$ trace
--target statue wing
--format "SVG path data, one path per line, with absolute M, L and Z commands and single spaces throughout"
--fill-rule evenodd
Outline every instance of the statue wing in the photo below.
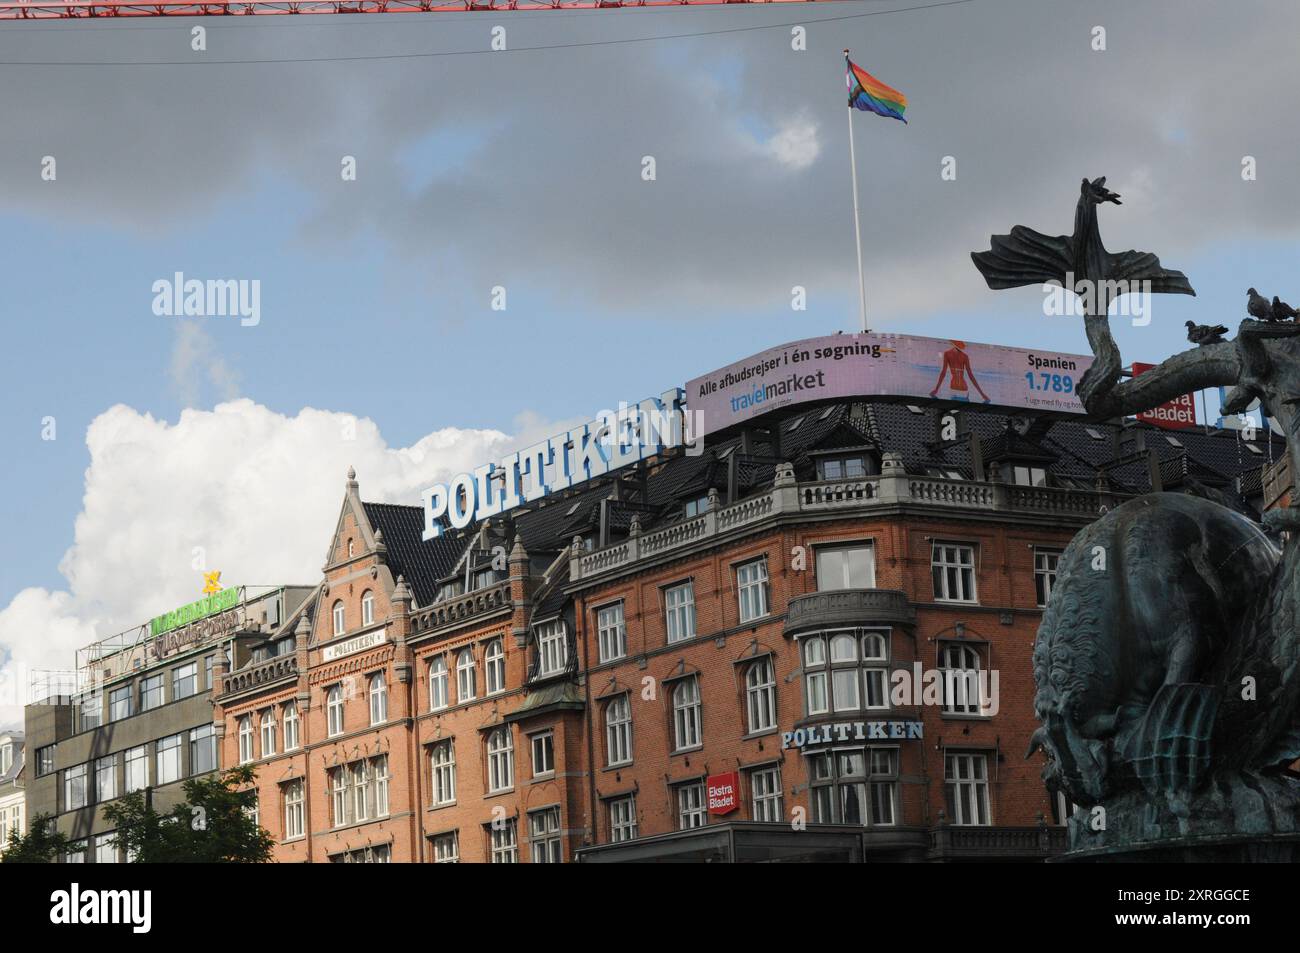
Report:
M 1158 258 L 1154 253 L 1131 250 L 1123 252 L 1107 254 L 1108 265 L 1105 277 L 1111 280 L 1147 281 L 1151 283 L 1150 292 L 1155 293 L 1177 293 L 1195 296 L 1194 291 L 1183 272 L 1163 269 Z
M 1072 269 L 1073 253 L 1073 239 L 1069 236 L 1048 236 L 1024 226 L 1014 226 L 1009 235 L 992 235 L 990 251 L 972 253 L 973 262 L 985 278 L 989 288 L 996 290 L 1052 282 L 1063 283 L 1067 272 Z

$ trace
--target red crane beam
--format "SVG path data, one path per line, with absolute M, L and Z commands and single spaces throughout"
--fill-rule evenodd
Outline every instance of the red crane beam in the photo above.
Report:
M 347 14 L 406 13 L 537 10 L 551 9 L 576 10 L 634 7 L 669 7 L 673 6 L 787 3 L 808 3 L 816 0 L 280 0 L 135 0 L 0 0 L 0 20 L 184 16 Z

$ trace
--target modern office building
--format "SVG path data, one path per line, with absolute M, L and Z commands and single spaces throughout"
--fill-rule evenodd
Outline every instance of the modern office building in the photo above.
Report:
M 24 735 L 20 732 L 0 732 L 0 857 L 5 852 L 11 833 L 26 834 Z
M 184 800 L 183 781 L 216 771 L 220 766 L 210 688 L 223 668 L 244 663 L 252 654 L 273 651 L 286 620 L 312 592 L 312 586 L 267 588 L 231 587 L 164 614 L 147 623 L 81 649 L 73 672 L 47 674 L 34 688 L 32 703 L 25 708 L 25 739 L 31 762 L 26 772 L 26 807 L 28 824 L 38 815 L 54 815 L 58 830 L 72 839 L 74 848 L 63 862 L 116 862 L 122 860 L 103 807 L 128 792 L 144 791 L 155 809 L 164 812 Z
M 438 536 L 427 539 L 425 508 L 364 502 L 355 474 L 349 472 L 320 587 L 213 676 L 221 762 L 256 767 L 260 823 L 273 834 L 280 861 L 341 862 L 1040 860 L 1063 849 L 1066 805 L 1048 795 L 1040 780 L 1041 756 L 1023 759 L 1034 724 L 1031 649 L 1063 547 L 1080 527 L 1133 495 L 1158 490 L 1202 494 L 1248 513 L 1266 506 L 1263 471 L 1284 454 L 1271 435 L 1154 425 L 874 395 L 799 401 L 716 429 L 694 448 L 674 447 L 481 520 L 438 516 Z

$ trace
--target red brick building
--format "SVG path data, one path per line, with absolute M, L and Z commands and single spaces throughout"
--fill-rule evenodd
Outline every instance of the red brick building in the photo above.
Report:
M 1077 529 L 1129 494 L 1161 489 L 1203 493 L 1247 509 L 1259 501 L 1259 449 L 1243 455 L 1235 433 L 1184 431 L 1175 436 L 1132 421 L 1014 420 L 992 411 L 849 400 L 772 413 L 709 439 L 698 454 L 674 450 L 480 523 L 424 541 L 422 508 L 364 502 L 350 473 L 319 590 L 272 635 L 239 642 L 214 694 L 223 766 L 249 761 L 256 766 L 260 822 L 275 836 L 281 861 L 862 860 L 1041 859 L 1064 846 L 1061 811 L 1039 781 L 1042 760 L 1022 758 L 1033 728 L 1031 645 L 1055 576 L 1056 557 Z

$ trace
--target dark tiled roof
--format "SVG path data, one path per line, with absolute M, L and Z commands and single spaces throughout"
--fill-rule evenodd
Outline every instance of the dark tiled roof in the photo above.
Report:
M 402 575 L 411 588 L 417 604 L 423 606 L 430 604 L 436 595 L 439 579 L 451 571 L 464 548 L 464 542 L 446 531 L 433 540 L 423 541 L 424 512 L 421 506 L 363 503 L 367 518 L 375 529 L 382 531 L 387 553 L 386 561 L 395 576 Z

